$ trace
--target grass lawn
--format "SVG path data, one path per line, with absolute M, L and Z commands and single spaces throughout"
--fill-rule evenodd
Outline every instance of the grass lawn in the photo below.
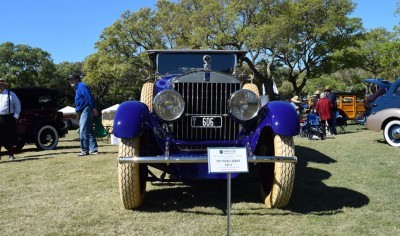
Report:
M 99 141 L 99 155 L 82 158 L 77 156 L 80 150 L 76 132 L 72 131 L 66 137 L 61 139 L 57 150 L 47 151 L 36 151 L 33 145 L 27 145 L 14 161 L 9 161 L 3 149 L 0 165 L 0 235 L 226 235 L 227 218 L 226 213 L 226 183 L 202 183 L 189 185 L 179 184 L 148 183 L 145 205 L 137 211 L 124 210 L 119 197 L 117 177 L 117 155 L 118 147 Z M 299 161 L 296 167 L 296 179 L 291 201 L 286 209 L 266 209 L 260 200 L 257 184 L 233 183 L 232 192 L 231 231 L 232 235 L 400 235 L 400 148 L 393 148 L 384 142 L 382 133 L 366 130 L 364 126 L 352 125 L 346 128 L 347 133 L 319 141 L 299 137 L 295 137 L 296 151 Z

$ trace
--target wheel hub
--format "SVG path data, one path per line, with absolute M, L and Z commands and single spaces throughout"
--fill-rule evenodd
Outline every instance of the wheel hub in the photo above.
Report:
M 45 140 L 47 141 L 51 141 L 52 139 L 52 135 L 48 134 L 45 136 Z
M 394 128 L 392 131 L 392 133 L 391 133 L 394 140 L 400 140 L 400 127 L 396 127 L 398 128 Z

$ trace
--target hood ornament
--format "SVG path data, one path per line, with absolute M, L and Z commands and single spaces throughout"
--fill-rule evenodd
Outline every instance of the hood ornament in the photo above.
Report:
M 211 63 L 210 63 L 211 61 L 211 57 L 208 55 L 204 55 L 203 58 L 205 74 L 204 75 L 204 80 L 206 81 L 210 81 L 210 77 Z
M 211 57 L 208 55 L 204 55 L 203 59 L 204 65 L 204 70 L 208 71 L 211 70 L 211 62 L 210 64 L 211 60 Z

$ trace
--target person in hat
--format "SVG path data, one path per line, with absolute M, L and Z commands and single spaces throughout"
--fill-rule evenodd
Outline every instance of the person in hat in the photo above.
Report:
M 312 103 L 312 109 L 315 109 L 315 106 L 318 101 L 320 98 L 320 90 L 316 90 L 314 93 Z
M 332 135 L 336 135 L 337 134 L 336 129 L 336 114 L 338 110 L 337 107 L 336 95 L 332 92 L 330 86 L 325 86 L 324 91 L 326 94 L 326 96 L 333 105 L 333 106 L 331 110 L 331 115 L 330 126 L 330 130 L 329 130 Z
M 4 79 L 0 79 L 0 131 L 1 129 L 0 136 L 0 152 L 2 146 L 7 147 L 9 154 L 9 160 L 15 160 L 14 153 L 14 145 L 16 141 L 17 137 L 17 121 L 19 117 L 21 110 L 21 105 L 20 101 L 15 93 L 7 89 L 6 90 L 7 84 Z
M 81 76 L 77 74 L 72 74 L 67 77 L 72 87 L 74 87 L 76 91 L 75 100 L 75 109 L 79 117 L 79 131 L 81 147 L 81 153 L 78 154 L 78 156 L 86 156 L 90 154 L 98 154 L 98 147 L 93 128 L 93 123 L 94 117 L 99 115 L 98 111 L 96 107 L 95 101 L 87 85 L 81 81 Z
M 297 95 L 295 96 L 290 99 L 291 103 L 296 110 L 298 115 L 302 114 L 301 113 L 302 108 L 301 103 L 301 101 Z

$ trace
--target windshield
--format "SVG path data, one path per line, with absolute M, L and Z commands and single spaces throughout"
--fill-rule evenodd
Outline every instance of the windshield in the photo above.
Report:
M 203 55 L 209 55 L 211 58 L 211 70 L 216 71 L 232 74 L 234 70 L 236 63 L 236 55 L 232 54 L 224 54 L 206 53 L 202 54 L 198 53 L 194 54 L 186 53 L 177 54 L 179 53 L 161 53 L 157 55 L 157 70 L 159 74 L 180 74 L 192 71 L 204 69 Z

